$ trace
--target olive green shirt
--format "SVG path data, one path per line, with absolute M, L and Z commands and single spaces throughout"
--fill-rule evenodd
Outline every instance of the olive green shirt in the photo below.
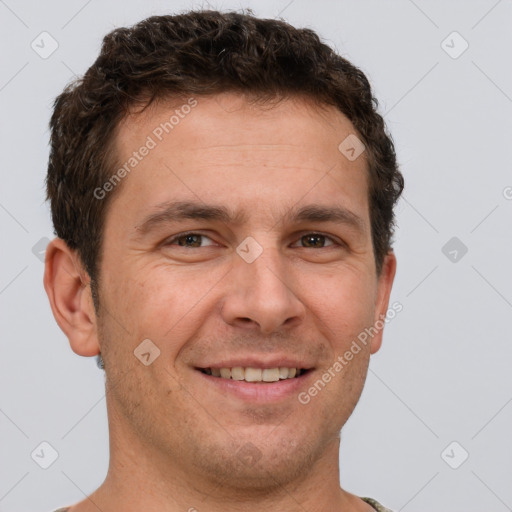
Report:
M 372 498 L 362 497 L 361 499 L 372 506 L 377 512 L 392 512 L 391 510 L 383 506 L 373 499 Z M 55 511 L 56 512 L 66 512 L 70 509 L 68 508 L 61 508 Z

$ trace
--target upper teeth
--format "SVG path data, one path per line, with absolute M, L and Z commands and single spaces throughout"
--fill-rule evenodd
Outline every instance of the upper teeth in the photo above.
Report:
M 236 380 L 244 380 L 248 382 L 274 382 L 295 377 L 300 375 L 300 371 L 295 368 L 279 367 L 261 369 L 263 368 L 243 367 L 234 367 L 230 368 L 208 368 L 203 371 L 214 376 L 219 377 Z

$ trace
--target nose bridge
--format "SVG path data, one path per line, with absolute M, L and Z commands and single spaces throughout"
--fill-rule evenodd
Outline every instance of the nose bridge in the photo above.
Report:
M 236 323 L 246 325 L 248 320 L 258 325 L 262 332 L 270 333 L 278 329 L 286 322 L 293 318 L 301 317 L 303 311 L 302 304 L 288 281 L 285 257 L 275 245 L 270 242 L 260 245 L 259 254 L 253 259 L 256 253 L 254 251 L 251 258 L 245 258 L 246 254 L 256 250 L 256 246 L 249 241 L 248 246 L 240 245 L 233 263 L 233 283 L 225 300 L 223 309 L 226 321 L 232 325 Z
M 271 291 L 280 295 L 283 294 L 287 295 L 290 291 L 287 286 L 286 279 L 286 270 L 282 255 L 278 249 L 272 246 L 267 245 L 259 257 L 255 259 L 253 263 L 245 265 L 241 264 L 243 271 L 248 272 L 252 278 L 253 284 L 252 288 L 255 293 L 261 293 L 266 294 Z

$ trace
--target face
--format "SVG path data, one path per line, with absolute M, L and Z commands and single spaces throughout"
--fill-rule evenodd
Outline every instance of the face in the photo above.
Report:
M 334 108 L 319 109 L 303 99 L 286 100 L 271 108 L 251 105 L 238 95 L 226 94 L 201 99 L 189 109 L 179 107 L 185 103 L 158 103 L 138 115 L 127 117 L 117 133 L 117 155 L 121 165 L 135 158 L 107 212 L 102 253 L 98 334 L 107 375 L 109 415 L 116 417 L 117 438 L 129 437 L 138 448 L 166 464 L 174 464 L 195 477 L 221 481 L 238 489 L 287 483 L 321 459 L 338 440 L 340 430 L 355 407 L 363 387 L 370 354 L 378 349 L 380 335 L 367 344 L 313 396 L 307 391 L 346 353 L 357 336 L 386 312 L 392 278 L 384 271 L 380 280 L 376 274 L 370 227 L 365 154 L 350 162 L 337 147 L 355 128 Z M 237 366 L 231 375 L 249 380 L 263 377 L 273 382 L 249 382 L 215 376 Z M 177 109 L 181 114 L 167 132 L 161 126 Z M 300 376 L 284 379 L 294 371 L 283 368 L 300 368 Z

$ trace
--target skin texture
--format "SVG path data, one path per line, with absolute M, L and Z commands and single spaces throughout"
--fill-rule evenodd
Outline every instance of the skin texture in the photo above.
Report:
M 287 99 L 272 107 L 252 105 L 241 96 L 231 93 L 197 99 L 197 104 L 122 181 L 107 212 L 101 261 L 100 308 L 96 316 L 91 297 L 89 279 L 78 258 L 61 239 L 55 239 L 47 249 L 45 285 L 54 314 L 75 352 L 87 357 L 101 352 L 105 363 L 111 458 L 106 481 L 93 495 L 70 508 L 71 512 L 105 511 L 222 511 L 277 510 L 288 511 L 372 511 L 370 506 L 339 487 L 339 434 L 362 393 L 370 356 L 381 347 L 382 330 L 306 405 L 299 402 L 296 394 L 273 403 L 256 402 L 218 391 L 196 369 L 233 356 L 290 357 L 313 367 L 299 391 L 306 390 L 348 349 L 357 335 L 386 314 L 397 262 L 392 251 L 386 257 L 381 275 L 377 277 L 371 239 L 365 154 L 351 162 L 337 148 L 354 129 L 348 119 L 332 107 L 319 108 L 304 98 Z M 127 116 L 117 132 L 118 162 L 122 165 L 183 102 L 154 103 L 141 114 Z M 142 222 L 160 204 L 170 201 L 188 201 L 225 207 L 246 216 L 234 223 L 202 218 L 166 222 L 143 234 Z M 286 214 L 304 205 L 341 206 L 361 218 L 361 229 L 333 222 L 291 221 Z M 134 350 L 147 338 L 161 351 L 159 357 L 146 367 L 134 355 Z M 250 264 L 240 257 L 236 248 L 250 235 L 264 251 Z M 174 236 L 191 231 L 205 236 L 180 247 Z M 308 243 L 308 233 L 327 235 Z M 241 456 L 245 450 L 254 454 L 254 461 Z

